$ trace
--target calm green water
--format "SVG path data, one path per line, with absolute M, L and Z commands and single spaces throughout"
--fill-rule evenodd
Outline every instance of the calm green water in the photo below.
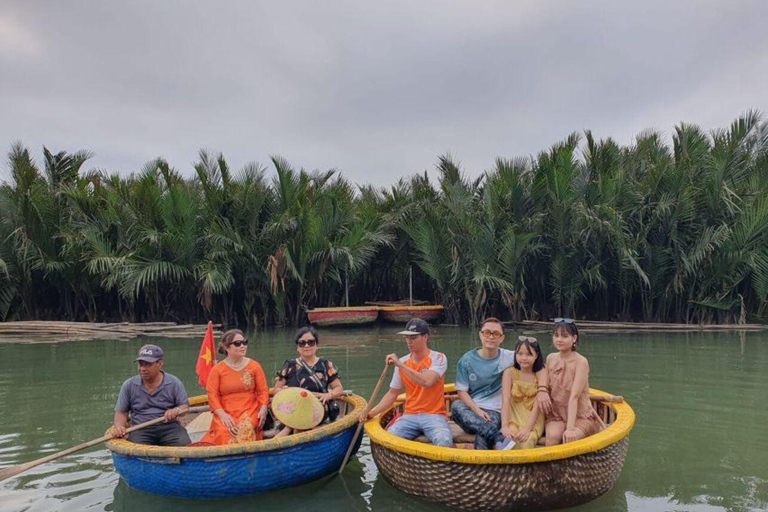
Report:
M 619 334 L 584 334 L 581 351 L 591 360 L 591 386 L 625 396 L 637 413 L 637 423 L 630 437 L 630 450 L 619 481 L 610 493 L 573 511 L 748 511 L 768 509 L 768 333 L 712 333 L 660 334 L 625 333 Z M 100 436 L 110 422 L 118 387 L 135 369 L 133 359 L 141 344 L 151 341 L 162 345 L 166 352 L 166 369 L 184 380 L 190 395 L 201 393 L 193 369 L 199 347 L 199 339 L 140 339 L 129 341 L 96 341 L 24 345 L 0 344 L 0 468 L 28 461 Z M 111 511 L 167 511 L 183 507 L 187 512 L 229 510 L 311 510 L 333 508 L 382 511 L 442 509 L 399 493 L 378 476 L 366 438 L 356 459 L 349 464 L 342 478 L 331 478 L 283 491 L 243 499 L 212 502 L 186 501 L 155 496 L 128 489 L 114 472 L 108 450 L 97 448 L 46 464 L 0 484 L 0 511 L 106 510 Z M 391 352 L 405 353 L 404 341 L 392 334 L 398 328 L 377 328 L 361 330 L 322 330 L 321 353 L 339 365 L 344 387 L 368 397 L 382 368 L 384 355 Z M 285 359 L 295 354 L 287 331 L 261 331 L 250 336 L 249 355 L 257 358 L 268 372 L 274 373 Z M 476 333 L 464 329 L 436 327 L 431 346 L 447 354 L 452 364 L 476 343 Z M 456 366 L 449 365 L 448 380 L 452 380 Z

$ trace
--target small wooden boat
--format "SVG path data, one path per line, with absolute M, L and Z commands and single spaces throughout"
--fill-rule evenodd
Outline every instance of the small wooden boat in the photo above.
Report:
M 605 493 L 615 484 L 624 463 L 628 445 L 628 435 L 635 421 L 633 409 L 626 403 L 593 402 L 600 417 L 607 426 L 602 432 L 581 440 L 563 445 L 520 450 L 482 450 L 438 447 L 416 440 L 406 440 L 390 434 L 384 428 L 401 403 L 365 423 L 365 429 L 370 439 L 373 458 L 382 475 L 390 484 L 406 493 L 431 501 L 466 510 L 505 511 L 522 510 L 533 511 L 548 510 L 578 505 L 594 499 Z M 447 404 L 456 398 L 452 384 L 445 386 Z M 462 436 L 454 435 L 456 443 L 471 441 L 471 437 L 459 429 Z M 605 395 L 602 391 L 591 389 L 591 395 Z
M 377 320 L 379 312 L 379 307 L 375 306 L 317 308 L 307 311 L 308 317 L 310 323 L 317 326 L 352 325 L 360 325 L 373 323 Z
M 338 471 L 357 426 L 359 416 L 367 404 L 361 396 L 351 395 L 338 399 L 342 415 L 337 421 L 308 431 L 281 438 L 221 446 L 179 447 L 166 447 L 138 444 L 122 439 L 109 441 L 106 446 L 111 451 L 115 468 L 129 487 L 147 492 L 184 498 L 219 498 L 260 493 L 306 483 Z M 192 405 L 207 404 L 207 396 L 198 396 L 189 400 Z M 193 422 L 195 416 L 189 415 L 185 422 Z M 359 447 L 361 435 L 353 452 Z
M 404 323 L 413 318 L 420 318 L 430 323 L 435 323 L 440 320 L 444 310 L 443 305 L 411 305 L 403 304 L 401 305 L 381 306 L 380 311 L 381 317 L 386 321 L 396 323 Z

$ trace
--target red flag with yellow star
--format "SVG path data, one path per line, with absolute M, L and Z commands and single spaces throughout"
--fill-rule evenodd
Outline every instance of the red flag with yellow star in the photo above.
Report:
M 196 365 L 195 370 L 198 377 L 198 382 L 200 386 L 205 387 L 207 383 L 208 376 L 215 363 L 215 355 L 213 331 L 213 325 L 210 320 L 207 325 L 207 329 L 201 345 L 198 359 Z

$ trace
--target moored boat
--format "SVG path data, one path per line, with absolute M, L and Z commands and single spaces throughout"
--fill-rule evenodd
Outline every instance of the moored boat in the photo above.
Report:
M 352 325 L 360 325 L 372 323 L 377 320 L 379 312 L 379 307 L 375 306 L 355 306 L 349 307 L 315 308 L 307 312 L 310 323 L 317 326 Z
M 397 323 L 403 323 L 413 318 L 420 318 L 430 323 L 435 323 L 439 321 L 442 316 L 444 309 L 443 305 L 415 305 L 399 304 L 401 305 L 380 306 L 380 316 L 386 321 Z
M 522 510 L 548 510 L 578 505 L 594 499 L 608 491 L 616 482 L 624 462 L 628 445 L 628 435 L 636 418 L 631 407 L 625 403 L 594 402 L 597 412 L 607 427 L 597 434 L 578 441 L 562 445 L 520 450 L 498 450 L 478 451 L 470 449 L 437 447 L 417 440 L 407 440 L 388 433 L 384 428 L 401 403 L 365 423 L 365 429 L 370 439 L 373 458 L 382 475 L 390 484 L 404 492 L 438 503 L 467 510 L 505 511 Z M 445 386 L 446 403 L 456 399 L 453 384 Z M 462 433 L 463 440 L 454 436 L 455 441 L 469 441 L 467 434 Z M 591 395 L 604 395 L 602 391 L 591 389 Z
M 336 421 L 308 431 L 281 438 L 221 446 L 165 447 L 136 444 L 123 439 L 109 441 L 106 446 L 111 451 L 115 468 L 129 487 L 147 492 L 185 498 L 220 498 L 259 493 L 307 483 L 338 470 L 356 429 L 359 416 L 367 404 L 361 396 L 349 395 L 338 399 L 342 416 Z M 199 396 L 189 400 L 192 405 L 206 404 L 207 397 Z M 354 450 L 359 447 L 360 437 Z M 194 421 L 193 416 L 186 421 Z

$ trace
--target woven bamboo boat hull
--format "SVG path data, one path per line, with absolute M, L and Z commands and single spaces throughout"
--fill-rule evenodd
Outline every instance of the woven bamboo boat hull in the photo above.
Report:
M 628 434 L 634 422 L 634 413 L 627 404 L 610 404 L 603 406 L 613 408 L 613 421 L 604 431 L 585 439 L 564 445 L 523 450 L 497 451 L 481 451 L 439 447 L 399 438 L 383 430 L 381 423 L 389 419 L 391 411 L 366 423 L 366 431 L 371 439 L 371 448 L 374 461 L 382 475 L 390 484 L 408 494 L 445 505 L 466 510 L 497 511 L 542 511 L 574 506 L 593 500 L 611 489 L 618 478 L 626 457 L 628 446 Z
M 430 323 L 434 323 L 440 320 L 442 316 L 444 308 L 442 305 L 433 305 L 415 306 L 399 305 L 397 306 L 382 306 L 380 309 L 380 316 L 386 321 L 394 323 L 404 323 L 413 318 L 420 318 Z
M 465 510 L 498 511 L 543 511 L 573 506 L 588 502 L 600 496 L 612 488 L 618 478 L 627 452 L 628 442 L 627 438 L 595 452 L 562 460 L 519 465 L 467 464 L 437 461 L 401 453 L 375 444 L 371 445 L 374 460 L 382 475 L 391 485 L 411 495 Z
M 317 326 L 352 325 L 361 325 L 373 323 L 377 320 L 379 313 L 379 308 L 375 306 L 367 306 L 363 307 L 359 307 L 319 308 L 314 309 L 307 312 L 310 323 Z
M 115 468 L 129 487 L 146 492 L 184 498 L 212 499 L 255 494 L 303 484 L 330 474 L 338 470 L 356 429 L 358 416 L 365 406 L 365 400 L 356 395 L 341 398 L 353 407 L 346 415 L 335 422 L 313 430 L 282 438 L 223 446 L 187 447 L 164 447 L 140 445 L 124 440 L 111 440 L 106 446 L 111 450 Z M 354 449 L 355 453 L 360 445 L 360 437 Z

